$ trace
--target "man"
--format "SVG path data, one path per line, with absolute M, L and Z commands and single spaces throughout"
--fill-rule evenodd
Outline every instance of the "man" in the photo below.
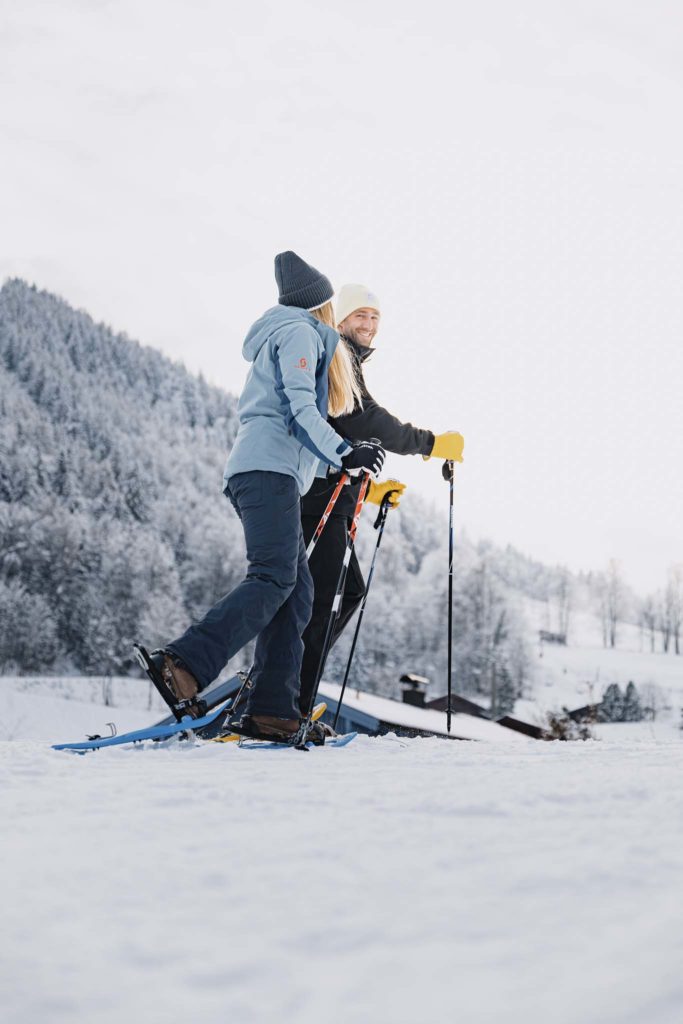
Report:
M 361 403 L 351 413 L 329 420 L 333 429 L 343 437 L 350 440 L 377 439 L 387 451 L 405 455 L 412 454 L 462 462 L 463 438 L 457 431 L 438 435 L 399 420 L 376 402 L 367 390 L 363 375 L 363 363 L 374 351 L 372 344 L 380 324 L 380 309 L 378 297 L 363 285 L 347 284 L 340 291 L 337 303 L 337 325 L 353 359 L 361 391 Z M 305 647 L 301 673 L 300 709 L 303 716 L 309 711 L 316 676 L 346 544 L 347 533 L 357 500 L 360 487 L 360 479 L 343 488 L 311 558 L 310 566 L 315 589 L 312 617 L 303 635 Z M 305 541 L 308 544 L 338 480 L 338 476 L 317 478 L 302 500 L 302 523 Z M 365 583 L 354 551 L 348 569 L 344 595 L 332 642 L 336 641 L 365 594 Z M 367 500 L 379 505 L 389 491 L 396 492 L 389 500 L 393 508 L 397 506 L 405 485 L 395 480 L 371 482 Z

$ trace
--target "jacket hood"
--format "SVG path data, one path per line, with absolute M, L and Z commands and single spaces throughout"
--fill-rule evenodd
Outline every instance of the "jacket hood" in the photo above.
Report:
M 276 329 L 290 323 L 305 321 L 316 327 L 320 322 L 305 310 L 298 307 L 289 307 L 281 305 L 276 305 L 265 312 L 252 326 L 248 332 L 244 342 L 242 352 L 245 359 L 250 362 L 254 361 L 264 344 Z

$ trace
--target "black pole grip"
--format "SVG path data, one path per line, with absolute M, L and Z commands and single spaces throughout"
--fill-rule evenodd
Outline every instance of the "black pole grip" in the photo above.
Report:
M 394 494 L 398 492 L 394 489 L 385 494 L 382 499 L 376 519 L 373 525 L 373 529 L 379 529 L 387 514 L 391 506 L 390 498 Z

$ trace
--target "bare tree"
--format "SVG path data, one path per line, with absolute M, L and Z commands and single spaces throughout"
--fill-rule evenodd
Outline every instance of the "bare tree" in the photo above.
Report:
M 102 696 L 102 701 L 105 706 L 113 706 L 114 703 L 113 698 L 113 682 L 111 673 L 101 676 Z
M 657 627 L 661 634 L 662 638 L 662 648 L 664 653 L 668 653 L 671 639 L 671 621 L 670 617 L 667 613 L 666 602 L 666 595 L 659 591 L 656 596 L 657 600 L 656 606 L 657 622 Z
M 610 558 L 606 572 L 598 577 L 598 593 L 604 646 L 616 647 L 617 633 L 618 624 L 624 613 L 625 601 L 625 589 L 618 561 Z
M 569 629 L 570 617 L 573 605 L 574 595 L 574 587 L 571 575 L 567 568 L 563 568 L 560 573 L 556 594 L 558 606 L 558 621 L 559 633 L 567 638 Z
M 639 623 L 642 631 L 648 635 L 650 643 L 650 648 L 651 652 L 655 652 L 656 642 L 656 635 L 659 623 L 658 604 L 656 597 L 653 595 L 648 595 L 641 603 L 639 615 Z
M 606 578 L 603 572 L 595 575 L 592 584 L 594 593 L 597 597 L 602 634 L 602 640 L 604 648 L 608 646 L 608 636 L 609 632 L 608 627 L 607 596 L 606 598 L 607 586 Z
M 497 651 L 502 642 L 507 638 L 507 632 L 505 624 L 506 616 L 506 611 L 504 607 L 499 613 L 495 613 L 496 622 L 490 633 L 487 653 L 486 668 L 489 678 L 489 688 L 492 714 L 498 714 L 501 695 L 499 691 L 500 675 L 497 660 Z
M 647 719 L 656 720 L 659 715 L 670 708 L 670 703 L 666 692 L 662 687 L 650 682 L 641 685 L 641 702 L 644 714 Z
M 670 567 L 668 571 L 667 585 L 664 593 L 663 612 L 663 634 L 665 638 L 665 651 L 668 651 L 671 639 L 673 639 L 675 653 L 680 655 L 680 636 L 683 617 L 683 565 L 677 564 Z

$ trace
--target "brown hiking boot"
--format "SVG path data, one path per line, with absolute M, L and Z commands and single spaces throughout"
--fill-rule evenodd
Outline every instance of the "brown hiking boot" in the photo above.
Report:
M 164 651 L 161 672 L 165 683 L 178 701 L 191 700 L 197 697 L 199 687 L 196 679 L 180 661 L 172 655 Z
M 291 737 L 298 731 L 300 724 L 300 719 L 287 719 L 264 715 L 253 715 L 252 720 L 259 731 L 265 734 L 269 733 Z
M 300 727 L 300 720 L 280 718 L 275 716 L 242 714 L 244 715 L 229 718 L 226 724 L 227 731 L 232 732 L 255 739 L 286 743 L 294 739 Z
M 158 649 L 150 652 L 141 644 L 133 643 L 134 655 L 141 667 L 171 709 L 176 720 L 180 722 L 184 717 L 189 716 L 196 719 L 203 717 L 207 712 L 206 703 L 198 698 L 199 687 L 196 679 L 183 663 L 169 652 L 163 649 Z

